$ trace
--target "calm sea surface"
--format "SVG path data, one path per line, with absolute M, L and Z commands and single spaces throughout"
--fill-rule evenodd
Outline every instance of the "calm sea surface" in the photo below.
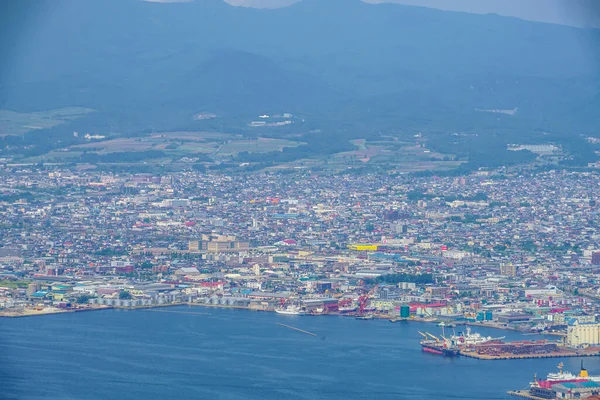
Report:
M 361 321 L 346 317 L 285 316 L 269 313 L 181 306 L 162 309 L 158 312 L 150 310 L 111 310 L 26 318 L 0 319 L 0 399 L 134 399 L 138 400 L 179 399 L 450 399 L 507 399 L 506 390 L 526 387 L 535 372 L 542 375 L 555 371 L 559 361 L 563 361 L 567 370 L 578 372 L 580 359 L 560 359 L 505 361 L 482 361 L 466 358 L 447 358 L 420 352 L 418 329 L 436 334 L 440 331 L 435 325 L 414 322 L 392 323 L 386 320 Z M 536 337 L 492 329 L 476 328 L 479 333 L 495 336 L 504 335 L 511 339 Z M 600 358 L 586 358 L 585 363 L 591 373 L 600 374 Z M 278 326 L 277 321 L 316 333 L 317 338 Z

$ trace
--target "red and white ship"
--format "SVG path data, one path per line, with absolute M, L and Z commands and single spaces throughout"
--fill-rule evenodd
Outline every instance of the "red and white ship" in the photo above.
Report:
M 573 374 L 570 372 L 562 370 L 564 366 L 562 362 L 558 364 L 559 372 L 555 373 L 549 373 L 545 380 L 537 380 L 534 376 L 534 382 L 531 383 L 532 387 L 537 386 L 548 389 L 552 387 L 552 385 L 563 383 L 576 382 L 586 382 L 591 381 L 600 382 L 600 376 L 589 376 L 588 371 L 583 367 L 583 360 L 581 364 L 581 369 L 578 375 Z
M 545 379 L 539 381 L 534 374 L 534 381 L 530 383 L 530 387 L 528 391 L 509 391 L 508 394 L 518 397 L 523 397 L 533 399 L 555 399 L 560 397 L 561 387 L 568 387 L 569 393 L 574 396 L 568 398 L 579 398 L 582 394 L 576 390 L 580 388 L 586 389 L 584 396 L 591 394 L 596 394 L 600 393 L 600 376 L 590 376 L 584 367 L 582 360 L 580 372 L 576 375 L 562 369 L 564 366 L 562 362 L 558 365 L 559 371 L 556 373 L 549 373 Z

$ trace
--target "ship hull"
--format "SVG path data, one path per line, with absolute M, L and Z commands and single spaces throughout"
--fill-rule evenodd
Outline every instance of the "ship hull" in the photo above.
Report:
M 423 352 L 427 352 L 432 354 L 441 355 L 447 357 L 455 357 L 459 355 L 459 350 L 455 349 L 450 349 L 440 346 L 425 344 L 421 344 Z
M 299 315 L 303 314 L 303 313 L 299 311 L 285 310 L 276 310 L 274 311 L 278 314 L 285 315 Z
M 435 348 L 434 348 L 427 346 L 422 346 L 422 350 L 429 353 L 439 355 L 443 355 L 443 353 L 442 351 Z

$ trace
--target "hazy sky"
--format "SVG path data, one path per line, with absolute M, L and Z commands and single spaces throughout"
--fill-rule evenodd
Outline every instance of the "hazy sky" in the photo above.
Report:
M 501 15 L 512 16 L 530 20 L 581 26 L 591 26 L 600 27 L 600 0 L 364 0 L 370 2 L 393 2 L 403 4 L 424 6 L 442 9 L 478 13 L 496 13 Z M 289 5 L 299 0 L 227 0 L 230 4 L 254 7 L 280 7 Z

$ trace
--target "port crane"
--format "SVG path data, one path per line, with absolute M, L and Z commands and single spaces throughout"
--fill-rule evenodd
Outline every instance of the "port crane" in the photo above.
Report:
M 440 342 L 441 340 L 437 337 L 433 335 L 428 332 L 423 333 L 423 332 L 418 331 L 419 334 L 426 340 L 430 340 L 430 338 L 436 341 L 436 342 Z M 444 338 L 445 340 L 447 339 L 445 338 Z
M 359 311 L 359 315 L 362 316 L 364 315 L 364 312 L 368 304 L 369 299 L 371 298 L 377 289 L 379 285 L 380 284 L 377 284 L 366 294 L 359 297 L 358 299 Z

